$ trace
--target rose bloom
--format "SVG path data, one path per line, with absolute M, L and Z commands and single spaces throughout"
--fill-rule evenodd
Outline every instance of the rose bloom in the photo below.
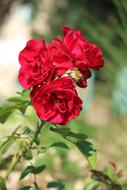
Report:
M 48 50 L 44 41 L 41 38 L 39 43 L 36 39 L 32 39 L 28 41 L 25 48 L 20 52 L 19 56 L 19 60 L 21 67 L 19 71 L 18 79 L 20 84 L 26 89 L 30 89 L 32 87 L 41 83 L 42 84 L 48 82 L 52 76 L 53 70 L 54 70 Z
M 38 116 L 41 120 L 47 121 L 52 123 L 61 124 L 66 124 L 73 119 L 79 115 L 81 110 L 82 110 L 82 101 L 78 95 L 76 91 L 75 85 L 72 79 L 68 77 L 63 77 L 58 79 L 57 79 L 48 84 L 46 84 L 40 87 L 34 87 L 30 95 L 32 103 L 35 109 Z
M 63 38 L 59 36 L 58 39 L 53 40 L 48 46 L 49 51 L 52 56 L 53 64 L 55 68 L 57 74 L 60 75 L 64 74 L 68 70 L 77 70 L 80 74 L 80 78 L 76 82 L 77 85 L 83 88 L 87 86 L 87 79 L 91 77 L 91 73 L 89 69 L 91 68 L 94 69 L 98 69 L 103 66 L 104 62 L 102 58 L 102 53 L 101 51 L 96 45 L 89 42 L 81 35 L 80 30 L 74 31 L 70 28 L 65 26 L 63 28 L 64 38 Z
M 52 57 L 53 64 L 55 68 L 56 74 L 60 76 L 64 74 L 68 69 L 72 69 L 70 70 L 74 69 L 74 66 L 70 58 L 68 52 L 67 54 L 66 49 L 63 44 L 63 40 L 59 35 L 59 38 L 57 39 L 53 39 L 51 43 L 51 44 L 48 45 L 48 48 L 50 52 L 50 54 Z
M 63 40 L 60 36 L 59 39 L 55 39 L 51 41 L 53 42 L 48 46 L 50 53 L 51 54 L 54 67 L 56 75 L 61 76 L 67 72 L 68 73 L 67 71 L 70 70 L 70 75 L 74 80 L 75 82 L 78 86 L 83 88 L 87 86 L 87 79 L 91 77 L 91 73 L 87 66 L 87 65 L 84 64 L 82 60 L 82 63 L 81 60 L 77 59 L 71 57 L 70 53 L 67 49 L 63 42 Z M 74 76 L 76 75 L 77 76 L 77 72 L 79 77 L 78 78 Z M 84 58 L 83 61 L 85 58 L 84 56 Z M 76 73 L 75 71 L 76 69 Z
M 76 59 L 75 62 L 80 64 L 80 62 L 84 63 L 84 68 L 85 66 L 89 68 L 98 69 L 104 65 L 104 62 L 102 58 L 102 53 L 101 51 L 96 45 L 89 42 L 81 35 L 80 30 L 73 31 L 71 28 L 65 26 L 63 27 L 64 39 L 64 43 L 69 53 L 72 58 Z M 78 64 L 75 65 L 78 66 Z

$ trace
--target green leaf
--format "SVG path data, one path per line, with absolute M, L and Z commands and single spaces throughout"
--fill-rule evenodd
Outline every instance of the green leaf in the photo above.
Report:
M 0 122 L 3 123 L 5 122 L 10 115 L 12 113 L 17 110 L 20 110 L 21 113 L 24 114 L 29 104 L 30 105 L 31 103 L 29 99 L 29 95 L 28 91 L 26 96 L 26 91 L 22 91 L 24 92 L 19 95 L 21 96 L 17 96 L 9 98 L 6 103 L 0 106 Z
M 45 165 L 39 166 L 36 167 L 31 165 L 31 166 L 26 167 L 24 171 L 22 173 L 20 177 L 20 180 L 24 178 L 30 173 L 34 174 L 38 174 L 44 170 L 45 169 Z
M 112 184 L 111 190 L 123 190 L 122 186 L 118 184 Z
M 29 98 L 29 92 L 27 92 L 27 97 L 26 95 L 22 95 L 20 94 L 17 96 L 11 97 L 7 99 L 7 103 L 8 102 L 12 104 L 21 105 L 22 103 L 25 104 L 31 104 Z M 19 97 L 19 95 L 20 95 L 20 96 Z
M 27 100 L 27 101 L 17 97 L 13 97 L 7 100 L 8 101 L 7 103 L 0 106 L 0 122 L 3 123 L 7 120 L 10 115 L 17 110 L 21 110 L 19 111 L 24 114 L 26 110 L 26 109 L 30 103 L 31 102 Z
M 34 167 L 32 173 L 34 174 L 38 174 L 44 170 L 46 166 L 44 165 L 40 166 Z
M 35 140 L 35 142 L 38 146 L 40 144 L 40 140 L 38 136 Z
M 7 101 L 13 103 L 18 104 L 23 102 L 24 101 L 22 97 L 20 96 L 14 96 L 16 97 L 11 97 L 7 99 Z
M 22 173 L 20 177 L 20 180 L 24 178 L 25 178 L 30 172 L 31 174 L 34 169 L 34 167 L 33 166 L 29 166 L 27 167 L 26 167 L 24 171 Z
M 87 138 L 87 135 L 80 133 L 78 133 L 70 132 L 68 136 L 73 137 L 77 139 L 84 140 Z
M 69 130 L 71 129 L 66 127 L 60 128 L 56 128 L 50 127 L 50 130 L 59 134 L 63 136 L 64 137 L 71 137 L 82 140 L 84 139 L 84 140 L 88 137 L 84 134 L 80 133 L 75 133 Z
M 12 106 L 2 105 L 4 106 L 0 107 L 0 123 L 4 123 L 12 113 L 16 110 L 16 106 Z
M 123 184 L 122 186 L 122 190 L 127 190 L 127 184 Z
M 7 190 L 5 182 L 3 178 L 1 176 L 0 178 L 0 190 Z
M 103 171 L 95 170 L 91 170 L 92 174 L 91 178 L 102 183 L 106 184 L 107 185 L 111 185 L 113 181 L 112 181 L 110 177 L 102 172 Z
M 47 185 L 47 188 L 62 188 L 60 189 L 64 188 L 65 185 L 61 182 L 51 181 L 53 182 L 49 182 Z
M 25 99 L 29 99 L 30 93 L 28 90 L 23 89 L 21 92 L 17 92 L 17 94 L 19 94 L 21 96 Z
M 31 137 L 32 139 L 34 137 L 34 133 L 30 128 L 26 127 L 23 132 L 24 135 L 27 135 Z
M 25 186 L 20 189 L 21 190 L 30 190 L 31 188 L 31 186 Z
M 58 147 L 66 149 L 70 149 L 69 148 L 64 142 L 56 142 L 52 144 L 51 143 L 50 147 Z
M 1 145 L 0 149 L 2 154 L 6 153 L 6 152 L 9 148 L 15 141 L 16 137 L 12 135 L 13 136 L 9 136 L 7 140 Z
M 42 153 L 46 152 L 47 147 L 46 149 L 46 147 L 38 146 L 37 149 L 38 153 Z
M 3 143 L 7 140 L 7 137 L 3 137 L 5 138 L 1 138 L 0 141 L 0 147 L 1 147 Z
M 91 177 L 95 180 L 100 182 L 104 184 L 111 190 L 122 190 L 122 189 L 121 185 L 114 182 L 114 180 L 112 180 L 109 176 L 105 174 L 101 171 L 97 170 L 91 170 L 92 174 L 92 176 Z
M 79 140 L 75 143 L 76 145 L 80 151 L 85 157 L 88 161 L 92 168 L 95 168 L 96 166 L 97 157 L 96 153 L 96 149 L 95 149 L 93 144 L 91 142 L 84 140 Z
M 5 170 L 8 166 L 13 157 L 13 155 L 9 155 L 9 156 L 3 159 L 0 159 L 0 170 L 4 170 L 3 169 Z
M 100 183 L 96 181 L 93 181 L 91 182 L 85 186 L 86 187 L 82 190 L 100 190 Z
M 19 125 L 12 133 L 11 136 L 7 137 L 6 140 L 3 141 L 3 144 L 1 141 L 0 146 L 0 150 L 3 155 L 15 141 L 16 139 L 15 135 L 17 131 L 20 127 Z
M 23 107 L 19 108 L 20 112 L 24 115 L 27 108 L 27 105 L 26 105 Z
M 31 160 L 32 158 L 32 153 L 31 149 L 29 149 L 24 156 L 25 159 L 27 160 Z
M 21 103 L 17 104 L 16 105 L 18 110 L 23 114 L 25 114 L 25 112 L 27 108 L 30 104 L 30 101 L 22 101 Z
M 63 136 L 64 137 L 68 136 L 69 135 L 70 129 L 65 127 L 63 128 L 56 128 L 50 127 L 50 130 L 59 134 Z
M 111 166 L 107 166 L 109 167 L 106 167 L 104 173 L 110 177 L 113 181 L 117 181 L 119 177 L 118 177 L 117 173 L 114 168 L 111 167 Z

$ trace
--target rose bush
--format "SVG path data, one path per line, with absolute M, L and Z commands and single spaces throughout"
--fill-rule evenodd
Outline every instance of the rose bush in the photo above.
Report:
M 66 142 L 70 143 L 76 146 L 86 159 L 92 169 L 95 169 L 97 160 L 96 151 L 94 144 L 90 142 L 86 134 L 78 132 L 74 132 L 68 127 L 55 125 L 57 124 L 64 125 L 68 123 L 79 115 L 82 109 L 82 101 L 77 92 L 76 85 L 83 88 L 87 87 L 87 79 L 91 77 L 91 69 L 98 69 L 103 66 L 103 62 L 101 50 L 96 45 L 89 42 L 81 35 L 79 30 L 75 31 L 68 27 L 64 27 L 63 30 L 64 36 L 53 40 L 48 46 L 42 38 L 38 42 L 35 38 L 28 41 L 25 47 L 19 54 L 20 69 L 18 77 L 20 85 L 27 90 L 22 89 L 22 92 L 18 92 L 18 96 L 12 97 L 7 100 L 7 102 L 0 107 L 0 122 L 4 123 L 9 116 L 13 113 L 18 114 L 20 113 L 23 118 L 23 125 L 22 123 L 18 125 L 11 135 L 5 137 L 0 143 L 0 154 L 6 161 L 1 159 L 3 163 L 8 162 L 4 165 L 8 168 L 4 177 L 0 177 L 0 186 L 7 190 L 5 182 L 20 161 L 25 160 L 29 161 L 29 164 L 22 172 L 19 179 L 22 180 L 29 174 L 33 174 L 34 178 L 30 185 L 25 186 L 20 189 L 39 189 L 41 188 L 36 179 L 36 176 L 45 170 L 48 164 L 43 160 L 41 164 L 38 165 L 34 156 L 39 157 L 47 152 L 48 148 L 61 148 L 68 149 L 69 147 Z M 61 135 L 62 139 L 58 141 L 51 143 L 47 139 L 48 143 L 43 145 L 42 140 L 45 134 L 47 135 L 51 132 Z M 64 183 L 60 181 L 54 181 L 48 182 L 44 188 L 64 188 Z M 27 119 L 32 117 L 33 127 L 30 120 L 30 126 L 24 126 L 24 118 Z M 39 118 L 34 117 L 33 109 L 31 115 L 29 115 L 29 111 L 31 112 L 31 106 L 33 106 Z M 114 181 L 110 180 L 110 184 L 117 187 Z M 14 147 L 13 153 L 9 149 L 10 146 Z M 5 152 L 10 153 L 9 157 L 5 157 Z M 94 170 L 90 171 L 94 174 L 99 173 Z M 101 173 L 103 180 L 106 174 Z M 47 122 L 53 123 L 48 126 L 47 128 Z M 42 129 L 46 126 L 46 131 Z M 44 155 L 42 159 L 46 159 Z M 11 159 L 11 163 L 8 165 Z M 109 178 L 105 178 L 109 181 Z
M 43 39 L 41 38 L 39 43 L 36 39 L 32 39 L 28 41 L 25 48 L 20 52 L 19 56 L 19 60 L 21 67 L 19 71 L 18 79 L 20 84 L 25 88 L 31 91 L 31 101 L 35 109 L 38 116 L 42 120 L 47 121 L 53 123 L 62 124 L 66 124 L 73 119 L 78 116 L 82 108 L 82 102 L 78 95 L 76 91 L 76 83 L 80 88 L 85 88 L 87 85 L 87 79 L 91 77 L 91 73 L 90 69 L 100 69 L 104 63 L 102 57 L 102 53 L 100 49 L 96 45 L 89 42 L 81 35 L 80 30 L 74 31 L 70 28 L 65 26 L 64 25 L 63 30 L 64 37 L 59 36 L 58 39 L 54 39 L 51 43 L 47 45 Z

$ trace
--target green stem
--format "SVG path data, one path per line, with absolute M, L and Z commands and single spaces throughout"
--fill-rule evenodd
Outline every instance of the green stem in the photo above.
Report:
M 46 122 L 41 122 L 41 123 L 38 127 L 37 125 L 37 130 L 36 130 L 33 138 L 30 142 L 29 146 L 26 147 L 28 148 L 24 147 L 24 150 L 23 148 L 22 153 L 18 150 L 13 157 L 12 161 L 10 165 L 4 178 L 6 180 L 7 180 L 10 174 L 15 168 L 17 164 L 20 160 L 23 155 L 30 149 L 31 149 L 32 145 L 33 145 L 37 138 L 40 133 L 41 130 L 45 123 Z
M 35 134 L 34 137 L 30 143 L 29 147 L 30 149 L 36 140 L 42 128 L 45 124 L 45 122 L 40 122 L 42 123 L 38 126 L 36 132 L 35 130 Z
M 13 157 L 12 161 L 10 165 L 4 178 L 6 180 L 7 180 L 10 174 L 14 169 L 19 161 L 20 161 L 21 156 L 22 155 L 18 154 L 18 151 Z

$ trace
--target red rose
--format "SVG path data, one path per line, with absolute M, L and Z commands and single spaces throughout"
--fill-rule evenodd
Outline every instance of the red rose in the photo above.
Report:
M 73 70 L 76 62 L 84 62 L 86 66 L 88 61 L 84 53 L 84 49 L 83 49 L 87 42 L 81 35 L 79 30 L 78 30 L 75 32 L 71 31 L 73 30 L 67 27 L 64 27 L 64 38 L 63 38 L 59 36 L 58 39 L 52 40 L 51 45 L 50 43 L 48 47 L 51 55 L 52 55 L 53 59 L 53 64 L 56 70 L 57 70 L 57 74 L 60 75 L 64 74 L 68 69 Z
M 76 79 L 72 77 L 78 86 L 79 86 L 83 88 L 87 86 L 87 79 L 91 77 L 91 73 L 89 69 L 91 68 L 94 69 L 98 69 L 103 66 L 104 62 L 102 58 L 102 53 L 98 47 L 96 45 L 89 42 L 81 35 L 79 30 L 75 31 L 68 27 L 64 26 L 63 28 L 64 38 L 63 38 L 59 36 L 58 39 L 53 40 L 49 46 L 48 46 L 50 53 L 52 57 L 54 68 L 55 66 L 56 75 L 60 76 L 67 72 L 66 71 L 70 70 L 70 74 L 72 71 L 72 76 L 76 75 Z M 79 76 L 78 80 L 77 81 L 77 76 Z
M 104 62 L 102 58 L 102 53 L 101 51 L 96 45 L 89 42 L 81 35 L 79 30 L 75 31 L 74 31 L 70 28 L 65 26 L 63 27 L 64 39 L 64 44 L 65 44 L 67 48 L 70 53 L 71 57 L 76 59 L 75 64 L 78 68 L 78 64 L 80 64 L 80 62 L 84 63 L 84 67 L 96 69 L 98 69 L 104 65 Z
M 36 87 L 32 90 L 31 95 L 31 100 L 34 107 L 40 119 L 46 121 L 53 123 L 62 124 L 66 124 L 73 119 L 78 116 L 82 108 L 82 101 L 77 94 L 75 86 L 73 81 L 68 77 L 64 77 L 55 80 L 48 84 L 46 84 L 40 87 Z
M 32 87 L 41 83 L 45 83 L 49 81 L 52 75 L 53 71 L 53 66 L 51 62 L 50 56 L 48 52 L 48 50 L 44 41 L 41 39 L 39 43 L 36 39 L 32 39 L 28 41 L 25 48 L 20 52 L 19 57 L 19 61 L 21 66 L 18 77 L 19 81 L 19 82 L 24 88 L 29 89 Z
M 69 58 L 69 54 L 67 53 L 63 43 L 63 39 L 60 37 L 57 39 L 52 40 L 51 44 L 48 45 L 48 48 L 50 52 L 51 57 L 52 55 L 53 64 L 55 68 L 57 75 L 61 76 L 62 75 L 69 69 L 71 69 L 71 71 L 74 67 L 70 57 Z
M 85 47 L 87 45 L 88 41 L 80 34 L 80 30 L 73 31 L 71 28 L 65 26 L 63 27 L 64 39 L 64 45 L 66 48 L 68 53 L 72 59 L 75 59 L 75 61 L 82 61 L 87 64 L 87 60 L 84 53 Z
M 104 63 L 104 60 L 102 58 L 102 53 L 100 49 L 94 44 L 90 44 L 89 42 L 88 48 L 85 50 L 85 54 L 88 61 L 88 67 L 94 69 L 101 69 L 99 68 L 103 67 Z
M 52 57 L 53 63 L 56 72 L 57 73 L 55 74 L 60 76 L 64 74 L 68 71 L 69 74 L 70 72 L 70 75 L 74 80 L 78 86 L 83 88 L 87 86 L 87 80 L 90 76 L 91 78 L 91 73 L 88 68 L 87 66 L 88 64 L 85 56 L 83 60 L 83 53 L 83 51 L 81 56 L 82 58 L 82 59 L 77 58 L 79 59 L 73 58 L 76 56 L 72 56 L 72 54 L 69 48 L 69 45 L 67 48 L 63 40 L 60 36 L 57 40 L 53 40 L 52 42 L 48 47 Z M 86 60 L 86 64 L 84 64 L 84 60 Z M 69 43 L 69 38 L 68 41 Z

